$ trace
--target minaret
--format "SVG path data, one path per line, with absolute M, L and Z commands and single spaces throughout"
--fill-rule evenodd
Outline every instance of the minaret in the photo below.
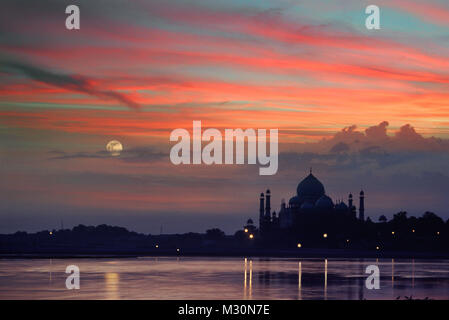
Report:
M 278 225 L 278 218 L 276 214 L 276 211 L 273 211 L 272 216 L 272 223 L 273 227 L 277 227 Z
M 349 213 L 350 213 L 352 217 L 357 218 L 357 216 L 356 207 L 354 206 L 353 197 L 352 193 L 350 193 L 348 197 L 348 203 Z
M 268 219 L 269 222 L 271 215 L 271 205 L 270 201 L 271 195 L 269 188 L 266 192 L 265 212 L 265 215 Z
M 360 191 L 360 196 L 359 213 L 359 220 L 364 221 L 364 191 L 362 191 L 364 190 Z
M 263 227 L 262 227 L 264 219 L 264 193 L 261 193 L 260 196 L 260 201 L 259 218 L 259 230 L 262 230 Z

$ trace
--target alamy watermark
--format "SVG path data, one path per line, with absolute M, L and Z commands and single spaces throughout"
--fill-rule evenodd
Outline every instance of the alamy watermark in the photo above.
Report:
M 78 266 L 74 265 L 70 265 L 66 267 L 65 273 L 70 274 L 66 279 L 65 285 L 68 290 L 79 289 L 80 289 L 80 270 Z
M 68 7 L 67 5 L 65 12 L 70 15 L 68 16 L 67 17 L 65 23 L 67 29 L 70 30 L 79 30 L 80 28 L 80 10 L 78 6 L 76 5 L 69 5 Z
M 211 128 L 207 129 L 202 132 L 201 121 L 193 121 L 193 139 L 191 144 L 191 138 L 189 132 L 185 129 L 179 128 L 172 131 L 170 135 L 170 141 L 180 141 L 171 148 L 170 155 L 171 162 L 176 165 L 183 164 L 202 164 L 210 165 L 215 164 L 219 165 L 224 164 L 245 164 L 245 144 L 247 147 L 247 164 L 258 164 L 265 167 L 259 167 L 259 175 L 275 175 L 278 169 L 278 129 L 269 129 L 269 154 L 267 148 L 267 129 L 257 129 L 257 134 L 255 129 L 225 129 L 224 138 L 224 142 L 222 133 L 217 129 Z M 203 147 L 202 142 L 209 142 Z M 224 162 L 223 159 L 223 143 L 224 145 Z M 235 149 L 235 163 L 234 160 L 234 151 Z M 234 149 L 234 139 L 236 141 Z
M 378 6 L 374 5 L 370 5 L 366 7 L 365 12 L 365 13 L 370 15 L 365 19 L 365 25 L 368 30 L 379 30 L 380 28 L 380 9 Z
M 370 265 L 366 267 L 365 273 L 370 274 L 365 281 L 365 284 L 366 288 L 370 290 L 375 289 L 380 289 L 380 271 L 378 266 L 376 265 Z
M 365 10 L 365 14 L 369 15 L 365 21 L 365 25 L 368 30 L 380 30 L 380 8 L 376 5 L 368 5 Z M 73 4 L 66 7 L 65 13 L 69 15 L 66 18 L 65 25 L 68 30 L 80 30 L 80 10 L 78 6 Z

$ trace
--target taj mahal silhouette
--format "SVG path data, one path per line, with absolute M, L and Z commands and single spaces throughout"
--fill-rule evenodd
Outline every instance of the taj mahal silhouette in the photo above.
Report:
M 295 194 L 287 203 L 282 199 L 278 215 L 271 207 L 271 193 L 269 189 L 259 195 L 259 226 L 255 226 L 253 220 L 249 219 L 244 227 L 245 231 L 257 236 L 259 241 L 263 241 L 268 245 L 288 241 L 295 241 L 299 243 L 303 241 L 316 244 L 324 239 L 329 243 L 345 243 L 350 238 L 354 238 L 356 233 L 365 222 L 365 195 L 363 190 L 360 190 L 358 210 L 354 204 L 353 194 L 349 193 L 347 203 L 341 199 L 334 202 L 331 197 L 327 195 L 323 183 L 313 175 L 311 168 L 309 174 L 298 183 Z

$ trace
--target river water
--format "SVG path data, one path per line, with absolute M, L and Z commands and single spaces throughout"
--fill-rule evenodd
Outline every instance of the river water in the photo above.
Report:
M 258 258 L 152 257 L 123 259 L 0 259 L 0 299 L 330 299 L 391 299 L 411 297 L 418 299 L 449 299 L 449 260 L 375 259 L 338 259 Z M 70 290 L 66 289 L 66 279 L 69 275 L 64 272 L 69 265 L 76 265 L 80 271 L 80 290 Z M 365 273 L 368 265 L 377 265 L 380 272 L 380 289 L 367 289 L 365 282 L 369 274 Z

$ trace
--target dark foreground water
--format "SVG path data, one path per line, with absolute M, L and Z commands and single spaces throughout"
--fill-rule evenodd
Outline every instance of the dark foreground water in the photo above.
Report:
M 449 260 L 345 259 L 216 258 L 191 257 L 147 257 L 130 259 L 44 259 L 0 260 L 0 299 L 356 299 L 395 299 L 399 296 L 413 296 L 413 298 L 449 299 Z M 80 290 L 67 290 L 65 284 L 67 275 L 65 271 L 68 265 L 77 265 L 80 270 Z M 370 290 L 366 288 L 365 281 L 368 275 L 364 271 L 368 265 L 377 265 L 380 270 L 380 290 Z

